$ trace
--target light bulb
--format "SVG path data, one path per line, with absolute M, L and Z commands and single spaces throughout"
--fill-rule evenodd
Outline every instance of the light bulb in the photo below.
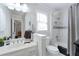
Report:
M 20 11 L 21 11 L 21 8 L 20 3 L 16 3 L 15 6 L 15 10 Z
M 5 4 L 7 5 L 9 9 L 14 10 L 14 4 L 12 3 L 8 3 L 10 4 Z
M 10 6 L 8 6 L 9 9 L 14 10 L 14 7 Z
M 22 7 L 22 12 L 27 12 L 29 10 L 27 5 L 25 4 L 24 4 L 20 7 Z

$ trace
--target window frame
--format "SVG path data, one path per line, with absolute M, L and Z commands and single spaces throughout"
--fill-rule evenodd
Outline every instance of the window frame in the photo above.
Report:
M 36 16 L 37 16 L 37 31 L 47 31 L 48 30 L 48 20 L 47 20 L 47 15 L 43 13 L 37 12 L 37 15 Z M 45 19 L 45 23 L 44 20 L 43 21 L 39 19 L 41 18 L 41 16 L 46 17 Z M 39 24 L 43 24 L 47 27 L 45 27 L 46 29 L 44 29 L 44 27 L 41 26 L 39 26 Z M 39 29 L 38 27 L 40 27 Z M 40 15 L 42 15 L 40 16 Z M 44 18 L 43 18 L 44 19 Z

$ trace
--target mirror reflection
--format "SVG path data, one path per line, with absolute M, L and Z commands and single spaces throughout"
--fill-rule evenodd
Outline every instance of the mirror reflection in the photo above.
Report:
M 17 42 L 17 44 L 23 43 L 27 42 L 25 43 L 30 42 L 32 41 L 31 37 L 32 33 L 32 28 L 31 30 L 32 27 L 31 22 L 31 18 L 28 18 L 27 14 L 28 15 L 30 12 L 27 10 L 29 9 L 27 5 L 28 4 L 16 3 L 7 3 L 9 4 L 5 3 L 7 4 L 0 4 L 0 42 L 2 42 L 0 45 L 0 46 L 14 44 Z M 28 36 L 25 35 L 28 34 Z M 29 16 L 30 17 L 30 14 Z

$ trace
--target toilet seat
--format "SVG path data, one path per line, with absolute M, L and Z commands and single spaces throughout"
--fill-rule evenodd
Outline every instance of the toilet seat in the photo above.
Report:
M 54 52 L 58 52 L 59 50 L 58 51 L 57 47 L 49 45 L 48 47 L 47 45 L 47 50 L 51 52 L 54 51 Z
M 59 49 L 58 51 L 57 47 L 49 45 L 48 47 L 47 45 L 47 49 L 48 55 L 53 56 L 57 56 L 59 53 Z

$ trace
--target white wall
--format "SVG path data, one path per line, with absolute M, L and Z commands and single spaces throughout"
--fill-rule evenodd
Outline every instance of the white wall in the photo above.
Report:
M 25 30 L 32 30 L 32 15 L 33 17 L 32 13 L 26 13 L 25 18 Z
M 8 9 L 1 5 L 0 6 L 0 36 L 10 36 L 11 34 L 11 29 L 10 31 L 11 27 L 10 29 L 11 25 L 10 27 L 11 23 L 10 25 L 11 21 L 10 23 L 11 18 L 10 17 L 10 13 Z
M 50 28 L 49 23 L 49 11 L 45 10 L 46 9 L 43 10 L 42 8 L 38 8 L 33 6 L 29 6 L 30 10 L 30 12 L 26 13 L 25 18 L 26 25 L 25 26 L 25 30 L 33 29 L 31 30 L 34 32 L 36 32 L 42 34 L 49 35 L 50 30 L 49 29 L 50 29 L 49 26 Z M 46 31 L 37 31 L 37 16 L 36 18 L 37 14 L 36 16 L 37 12 L 43 13 L 43 14 L 47 15 L 48 20 L 47 18 L 48 21 L 47 25 L 48 25 L 48 30 Z M 29 22 L 31 19 L 31 23 L 32 23 L 30 27 Z

